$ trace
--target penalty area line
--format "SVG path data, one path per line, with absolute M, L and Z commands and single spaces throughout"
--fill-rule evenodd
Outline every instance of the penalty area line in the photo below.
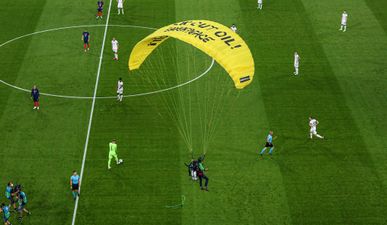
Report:
M 104 33 L 103 40 L 101 48 L 99 62 L 97 74 L 95 84 L 90 114 L 86 138 L 85 143 L 83 156 L 80 174 L 81 182 L 83 178 L 85 163 L 87 155 L 88 144 L 89 140 L 94 111 L 99 81 L 100 76 L 103 57 L 104 50 L 106 39 L 110 15 L 112 0 L 110 0 L 109 5 L 108 12 L 106 20 Z M 72 225 L 75 225 L 76 218 L 79 200 L 79 197 L 77 197 L 75 203 L 74 211 L 73 212 Z M 79 193 L 81 190 L 81 183 L 79 186 Z

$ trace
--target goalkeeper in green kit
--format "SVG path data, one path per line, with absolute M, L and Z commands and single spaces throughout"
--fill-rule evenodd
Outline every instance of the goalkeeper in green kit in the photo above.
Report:
M 113 138 L 112 142 L 109 143 L 109 151 L 108 168 L 110 171 L 111 167 L 111 161 L 114 157 L 115 158 L 117 165 L 121 164 L 122 160 L 119 160 L 117 154 L 117 146 L 115 138 L 114 140 Z

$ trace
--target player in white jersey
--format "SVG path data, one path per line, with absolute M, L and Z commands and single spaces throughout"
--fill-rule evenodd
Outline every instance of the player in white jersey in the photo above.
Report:
M 120 15 L 120 13 L 124 14 L 124 11 L 123 6 L 124 0 L 117 0 L 118 15 Z
M 112 50 L 114 54 L 114 56 L 113 60 L 118 60 L 118 52 L 119 44 L 117 40 L 113 37 L 111 44 L 112 42 Z
M 235 24 L 231 24 L 233 25 L 229 28 L 234 32 L 237 32 L 237 28 Z
M 263 0 L 258 0 L 258 5 L 257 9 L 258 9 L 262 10 L 263 4 Z
M 344 11 L 342 15 L 341 21 L 341 25 L 340 30 L 341 31 L 345 32 L 347 28 L 347 21 L 348 15 L 346 11 Z
M 298 75 L 299 71 L 299 63 L 300 57 L 296 51 L 294 54 L 294 66 L 295 70 L 294 75 Z
M 319 138 L 323 139 L 324 137 L 318 134 L 317 131 L 317 126 L 319 123 L 317 120 L 311 117 L 309 117 L 310 134 L 310 139 L 312 139 L 314 135 Z
M 124 91 L 123 84 L 124 86 L 122 79 L 123 78 L 119 78 L 118 82 L 117 83 L 117 101 L 120 101 L 120 103 L 123 99 L 123 89 Z

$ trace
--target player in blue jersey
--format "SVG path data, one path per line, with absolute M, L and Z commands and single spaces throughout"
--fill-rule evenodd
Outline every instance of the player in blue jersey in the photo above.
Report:
M 15 194 L 14 189 L 14 185 L 12 181 L 11 181 L 7 184 L 5 192 L 5 196 L 10 202 L 10 206 L 14 206 L 13 207 L 16 212 L 16 203 L 14 199 Z
M 27 215 L 29 215 L 31 214 L 30 211 L 25 208 L 26 205 L 28 201 L 27 200 L 27 195 L 23 191 L 21 187 L 20 186 L 19 191 L 17 194 L 18 204 L 19 218 L 18 216 L 19 221 L 21 221 L 23 216 L 23 212 L 27 213 Z
M 72 191 L 72 193 L 74 200 L 75 201 L 78 196 L 79 198 L 79 189 L 80 181 L 80 177 L 74 169 L 73 174 L 70 178 L 70 187 Z
M 40 94 L 38 88 L 37 89 L 36 85 L 34 85 L 31 91 L 31 97 L 34 103 L 34 105 L 33 109 L 38 109 L 39 111 L 39 100 Z
M 82 38 L 81 39 L 84 43 L 84 50 L 85 52 L 90 49 L 90 43 L 89 45 L 90 39 L 90 34 L 89 32 L 85 30 L 82 34 Z
M 97 4 L 98 8 L 97 9 L 97 14 L 96 19 L 100 19 L 98 18 L 102 19 L 103 15 L 103 8 L 104 2 L 102 1 L 98 1 Z
M 260 155 L 262 159 L 263 157 L 264 152 L 265 154 L 266 148 L 270 148 L 269 153 L 270 157 L 272 157 L 273 149 L 274 151 L 273 138 L 273 131 L 270 131 L 266 139 L 266 143 L 264 148 L 261 150 Z
M 1 206 L 0 211 L 1 209 L 0 213 L 1 212 L 3 213 L 3 217 L 4 225 L 11 225 L 11 222 L 9 220 L 11 215 L 9 210 L 9 206 L 5 205 L 5 203 L 2 203 Z

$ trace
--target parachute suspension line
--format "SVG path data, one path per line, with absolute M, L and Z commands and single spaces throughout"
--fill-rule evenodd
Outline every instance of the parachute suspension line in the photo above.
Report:
M 203 92 L 198 88 L 203 86 L 203 84 L 201 83 L 195 83 L 195 88 L 193 91 L 193 96 L 191 93 L 192 89 L 190 89 L 190 96 L 191 102 L 193 101 L 196 107 L 195 106 L 196 112 L 198 116 L 195 117 L 196 121 L 196 123 L 199 128 L 198 132 L 196 134 L 196 140 L 200 140 L 200 144 L 195 145 L 199 147 L 200 147 L 202 152 L 204 148 L 204 137 L 205 139 L 204 133 L 204 129 L 205 129 L 203 117 L 203 112 L 204 110 L 199 97 L 201 93 L 205 93 Z M 194 57 L 192 61 L 193 61 L 193 69 L 195 73 L 197 72 L 197 68 L 201 68 L 201 66 L 197 64 L 196 57 Z M 194 109 L 190 108 L 190 112 Z M 208 82 L 204 82 L 205 85 Z M 204 61 L 207 62 L 207 60 Z
M 218 75 L 218 83 L 220 84 L 217 89 L 216 92 L 220 94 L 215 94 L 215 99 L 211 108 L 211 112 L 209 122 L 209 126 L 208 139 L 207 145 L 211 141 L 214 132 L 217 127 L 218 122 L 221 121 L 221 116 L 223 116 L 223 112 L 226 104 L 225 103 L 227 99 L 226 97 L 227 97 L 230 92 L 231 91 L 224 91 L 224 82 L 219 81 L 219 80 L 221 76 Z M 216 96 L 217 97 L 219 98 L 217 100 Z
M 203 153 L 205 154 L 207 151 L 208 146 L 209 138 L 208 134 L 211 126 L 211 120 L 210 122 L 211 115 L 210 113 L 211 109 L 211 105 L 215 103 L 216 102 L 215 98 L 214 100 L 218 84 L 212 86 L 208 84 L 211 82 L 206 82 L 205 89 L 205 93 L 203 101 L 204 103 L 204 131 L 203 136 L 204 134 L 203 143 Z
M 205 114 L 204 109 L 205 111 L 204 105 L 201 101 L 201 95 L 199 94 L 203 93 L 202 89 L 199 88 L 207 85 L 207 82 L 202 83 L 200 85 L 196 84 L 195 87 L 195 98 L 197 107 L 196 107 L 198 115 L 197 117 L 200 134 L 196 134 L 199 136 L 197 136 L 200 141 L 200 147 L 202 151 L 204 147 L 204 142 L 205 134 L 204 136 L 205 130 L 205 126 L 204 121 L 206 120 L 202 117 L 205 117 Z
M 172 42 L 173 46 L 164 44 L 165 48 L 161 48 L 161 41 L 172 43 L 166 37 L 177 39 L 197 48 L 211 56 L 226 70 L 234 82 L 234 87 L 241 90 L 253 81 L 254 73 L 254 61 L 250 50 L 242 38 L 237 34 L 231 31 L 228 27 L 213 21 L 203 20 L 187 20 L 162 27 L 146 37 L 135 46 L 131 53 L 128 65 L 131 70 L 138 69 L 150 54 L 160 56 L 144 70 L 154 76 L 144 75 L 150 85 L 165 86 L 174 78 L 178 82 L 190 74 L 196 69 L 195 55 L 198 51 L 193 52 L 192 47 L 187 50 L 180 48 L 181 42 Z M 223 76 L 226 72 L 217 67 L 215 71 L 211 70 L 212 75 L 207 77 L 205 82 L 195 83 L 183 89 L 178 89 L 172 92 L 161 93 L 158 97 L 164 104 L 162 110 L 176 126 L 187 147 L 192 154 L 194 142 L 196 148 L 198 139 L 202 138 L 203 153 L 206 153 L 208 148 L 214 137 L 219 123 L 229 119 L 223 113 L 225 109 L 231 107 L 239 96 L 239 90 L 236 98 L 234 92 L 228 90 L 231 85 L 230 80 Z M 205 43 L 189 33 L 180 32 L 181 29 L 192 29 L 205 35 L 211 40 L 218 40 Z M 159 76 L 165 73 L 168 67 L 173 66 L 172 72 L 177 72 L 168 76 Z M 212 26 L 217 28 L 216 31 L 205 27 Z M 204 132 L 196 132 L 198 125 Z M 157 71 L 163 69 L 162 73 L 157 76 Z M 161 51 L 153 51 L 158 47 Z M 227 111 L 237 111 L 232 108 Z M 196 89 L 191 86 L 196 84 Z M 200 26 L 205 23 L 207 26 Z
M 226 107 L 232 109 L 234 104 L 237 99 L 236 97 L 233 97 L 234 89 L 232 88 L 228 88 L 229 82 L 226 78 L 217 74 L 217 82 L 216 80 L 217 86 L 207 92 L 210 93 L 213 91 L 212 96 L 213 94 L 212 103 L 210 104 L 211 100 L 207 102 L 209 106 L 208 107 L 209 109 L 205 135 L 204 142 L 203 153 L 206 154 L 209 145 L 213 139 L 215 135 L 217 129 L 220 123 L 226 118 L 225 111 Z M 236 91 L 238 98 L 240 91 Z
M 182 124 L 184 125 L 184 129 L 186 133 L 187 138 L 189 142 L 189 151 L 192 151 L 193 146 L 192 145 L 192 127 L 187 117 L 186 106 L 186 102 L 188 102 L 189 104 L 190 99 L 186 99 L 184 95 L 184 91 L 186 91 L 186 89 L 179 89 L 177 90 L 178 94 L 178 100 L 177 98 L 180 108 L 179 106 L 179 111 L 177 111 Z M 181 69 L 178 63 L 175 63 L 175 64 L 177 68 L 176 79 L 179 84 L 183 79 L 182 80 L 182 75 L 187 74 L 186 71 L 181 71 Z M 176 53 L 175 57 L 171 56 L 171 58 L 175 58 L 177 59 L 182 58 L 179 50 L 176 45 L 180 43 L 175 43 L 175 53 Z M 184 65 L 188 65 L 189 68 L 189 61 L 191 60 L 187 60 L 188 62 Z M 184 59 L 184 54 L 183 57 Z
M 180 109 L 178 100 L 176 96 L 176 93 L 169 93 L 169 97 L 170 101 L 167 105 L 167 107 L 172 106 L 169 111 L 170 111 L 171 115 L 175 120 L 175 122 L 180 133 L 183 138 L 188 149 L 190 149 L 191 143 L 188 136 L 187 132 L 181 117 L 182 115 L 179 110 Z M 172 59 L 172 65 L 176 66 L 177 64 L 175 60 L 176 55 L 173 57 L 171 54 L 171 52 L 169 52 L 168 58 Z M 180 82 L 176 79 L 176 82 Z M 175 77 L 176 78 L 176 74 Z
M 180 88 L 177 93 L 178 94 L 177 99 L 175 99 L 176 108 L 177 108 L 176 112 L 178 116 L 179 121 L 181 125 L 187 140 L 188 145 L 187 146 L 189 151 L 192 152 L 193 150 L 192 142 L 191 125 L 188 123 L 186 110 L 185 107 L 185 101 L 182 88 L 181 90 Z M 182 80 L 180 74 L 185 74 L 185 71 L 180 71 L 180 68 L 178 62 L 173 63 L 175 64 L 177 68 L 177 72 L 175 74 L 176 80 L 179 84 Z M 174 44 L 176 53 L 175 57 L 171 55 L 171 58 L 176 59 L 177 59 L 181 56 L 179 56 L 179 52 L 176 46 Z
M 172 118 L 175 120 L 175 124 L 177 124 L 177 127 L 189 151 L 192 151 L 192 143 L 191 136 L 188 132 L 188 127 L 189 127 L 186 121 L 185 115 L 186 115 L 184 106 L 183 108 L 182 106 L 183 102 L 183 98 L 181 95 L 181 89 L 179 89 L 177 94 L 172 92 L 168 93 L 170 102 L 166 104 L 167 108 L 168 108 Z M 167 54 L 169 54 L 166 58 L 172 59 L 172 65 L 177 66 L 178 62 L 176 61 L 177 57 L 177 50 L 176 45 L 172 45 L 174 46 L 174 51 L 168 51 Z M 175 73 L 176 81 L 180 83 L 179 77 L 180 71 L 176 71 Z M 164 57 L 161 59 L 163 60 L 165 65 Z M 179 94 L 179 96 L 175 95 Z
M 166 66 L 172 63 L 165 63 L 165 58 L 174 60 L 174 57 L 158 57 L 157 56 L 158 60 L 150 60 L 142 71 L 144 71 L 144 75 L 140 75 L 142 79 L 146 80 L 149 85 L 154 89 L 159 89 L 164 88 L 168 85 L 168 81 L 165 76 L 157 76 L 161 70 L 167 68 Z M 184 128 L 180 120 L 177 116 L 177 111 L 178 107 L 174 95 L 174 93 L 170 92 L 165 92 L 157 95 L 165 107 L 168 115 L 169 115 L 170 119 L 175 125 L 177 129 L 188 149 L 191 149 L 191 144 L 188 138 Z M 166 51 L 160 53 L 164 55 Z M 156 56 L 160 55 L 159 50 L 158 53 Z M 172 62 L 173 66 L 176 63 Z M 162 114 L 159 112 L 160 116 Z M 171 54 L 171 52 L 168 53 Z
M 208 140 L 208 134 L 207 136 L 208 130 L 208 111 L 209 103 L 211 99 L 211 91 L 209 88 L 209 82 L 206 82 L 205 89 L 205 93 L 207 93 L 208 94 L 204 95 L 204 129 L 203 136 L 204 134 L 203 143 L 203 153 L 207 152 Z

